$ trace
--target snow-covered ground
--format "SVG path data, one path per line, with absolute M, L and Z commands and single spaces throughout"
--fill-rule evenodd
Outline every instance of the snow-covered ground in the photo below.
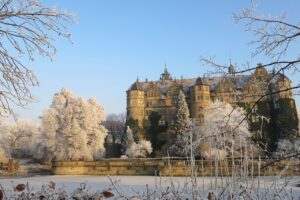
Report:
M 141 191 L 146 189 L 146 185 L 154 189 L 156 185 L 160 185 L 160 182 L 163 187 L 169 186 L 170 178 L 162 177 L 162 178 L 150 176 L 109 176 L 111 177 L 103 176 L 35 176 L 31 177 L 10 177 L 0 178 L 0 184 L 6 189 L 11 189 L 12 185 L 16 185 L 21 183 L 25 184 L 29 183 L 29 186 L 35 189 L 41 188 L 42 185 L 47 185 L 51 181 L 55 182 L 57 187 L 65 187 L 65 191 L 71 192 L 75 189 L 81 185 L 79 184 L 85 183 L 87 187 L 89 187 L 90 191 L 104 190 L 111 185 L 110 178 L 114 181 L 118 181 L 120 185 L 130 189 Z M 186 178 L 178 177 L 173 178 L 174 182 L 181 184 L 185 182 Z
M 68 192 L 72 192 L 81 185 L 79 184 L 85 183 L 86 187 L 92 192 L 99 191 L 103 191 L 107 189 L 111 186 L 111 180 L 116 181 L 124 190 L 133 192 L 143 192 L 147 190 L 147 186 L 150 190 L 161 189 L 166 188 L 171 185 L 171 177 L 138 176 L 68 176 L 35 176 L 31 177 L 0 177 L 0 183 L 4 189 L 11 189 L 13 184 L 15 186 L 20 183 L 27 184 L 27 181 L 30 187 L 35 190 L 39 190 L 43 185 L 47 185 L 51 181 L 55 182 L 57 188 L 63 187 Z M 276 179 L 279 181 L 273 181 L 277 178 L 273 177 L 260 177 L 260 187 L 265 189 L 269 188 L 273 184 L 281 185 L 287 182 L 287 187 L 285 187 L 285 190 L 293 192 L 293 196 L 300 197 L 300 177 L 284 178 Z M 216 179 L 213 177 L 197 177 L 197 183 L 199 190 L 208 190 L 212 187 L 213 188 L 219 188 L 227 184 L 225 178 L 218 178 L 216 184 Z M 190 177 L 172 177 L 172 180 L 176 188 L 181 188 L 186 183 L 190 183 Z M 258 183 L 258 179 L 255 179 L 254 183 L 257 184 Z

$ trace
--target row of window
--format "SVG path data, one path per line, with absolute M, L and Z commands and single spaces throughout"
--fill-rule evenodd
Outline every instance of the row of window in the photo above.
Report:
M 136 99 L 138 100 L 130 100 L 129 103 L 130 105 L 134 105 L 138 104 L 139 105 L 143 105 L 144 101 L 140 99 Z
M 157 101 L 153 101 L 155 102 L 149 101 L 147 101 L 147 106 L 151 106 L 155 104 L 157 105 L 155 106 L 164 106 L 165 104 L 165 102 L 161 100 Z
M 209 86 L 207 86 L 201 85 L 203 86 L 198 86 L 198 90 L 201 91 L 199 90 L 204 91 L 209 91 Z
M 156 96 L 160 95 L 159 94 L 158 92 L 154 92 L 150 91 L 152 92 L 147 92 L 146 95 L 147 96 L 151 97 Z
M 143 94 L 143 92 L 141 91 L 136 92 L 138 93 L 133 92 L 135 93 L 130 92 L 132 93 L 129 93 L 130 98 L 131 97 L 142 96 Z
M 210 96 L 208 95 L 199 95 L 198 97 L 197 95 L 197 100 L 210 100 Z

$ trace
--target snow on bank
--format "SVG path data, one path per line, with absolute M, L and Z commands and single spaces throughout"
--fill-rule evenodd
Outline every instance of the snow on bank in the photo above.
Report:
M 57 188 L 64 187 L 67 192 L 71 192 L 75 190 L 81 183 L 85 183 L 91 192 L 94 192 L 100 190 L 104 190 L 110 186 L 111 182 L 109 178 L 105 176 L 35 176 L 31 177 L 10 177 L 0 178 L 0 183 L 4 189 L 11 189 L 12 185 L 22 184 L 26 184 L 28 182 L 30 187 L 34 189 L 39 189 L 43 185 L 47 185 L 51 181 L 56 183 Z M 119 184 L 127 188 L 131 188 L 135 190 L 142 191 L 146 189 L 146 184 L 151 188 L 155 188 L 155 177 L 151 176 L 109 176 L 113 180 L 118 180 Z M 161 179 L 162 186 L 168 186 L 170 182 L 170 179 L 165 177 Z M 179 177 L 174 178 L 174 180 L 179 183 L 184 182 L 185 178 Z M 160 182 L 159 177 L 157 179 L 157 183 Z
M 103 176 L 34 176 L 32 177 L 0 177 L 0 189 L 2 186 L 6 194 L 14 194 L 13 189 L 18 184 L 28 184 L 31 192 L 37 192 L 44 191 L 42 185 L 48 185 L 51 180 L 56 184 L 56 191 L 59 188 L 71 195 L 77 194 L 81 196 L 87 194 L 93 195 L 100 192 L 111 191 L 116 195 L 116 198 L 124 196 L 130 197 L 134 196 L 145 197 L 152 195 L 151 197 L 158 199 L 173 199 L 179 195 L 179 199 L 190 199 L 194 190 L 190 187 L 191 181 L 189 177 L 172 177 L 172 183 L 170 177 L 136 176 L 113 176 L 109 177 Z M 281 199 L 298 199 L 300 196 L 300 177 L 285 178 L 271 177 L 261 177 L 251 182 L 251 178 L 248 177 L 248 179 L 241 182 L 239 178 L 234 179 L 235 185 L 230 189 L 228 187 L 226 191 L 238 198 L 240 195 L 253 196 L 253 198 L 249 197 L 251 199 L 257 199 L 258 191 L 261 199 L 272 199 L 279 195 Z M 198 177 L 196 190 L 198 191 L 201 198 L 207 198 L 207 195 L 213 190 L 215 194 L 220 195 L 226 186 L 226 179 L 230 182 L 231 177 L 216 178 L 214 177 Z M 82 192 L 81 188 L 86 188 L 89 190 L 85 194 L 86 189 Z M 116 186 L 117 190 L 111 187 L 112 183 Z M 257 189 L 258 181 L 259 180 L 260 190 Z M 164 198 L 160 197 L 165 194 L 169 194 Z M 15 193 L 15 195 L 20 195 L 20 193 Z M 220 199 L 228 199 L 226 197 Z M 72 196 L 67 196 L 71 198 L 72 200 Z
M 40 189 L 44 185 L 48 185 L 49 182 L 52 181 L 56 183 L 57 188 L 64 187 L 67 192 L 71 192 L 80 186 L 81 183 L 85 183 L 89 190 L 89 191 L 94 192 L 107 189 L 111 184 L 109 177 L 103 176 L 35 176 L 31 177 L 0 177 L 0 183 L 4 189 L 11 189 L 13 184 L 15 186 L 22 183 L 25 184 L 28 182 L 30 187 L 36 190 Z M 147 188 L 146 186 L 147 184 L 148 188 L 153 190 L 156 188 L 161 189 L 170 186 L 171 182 L 170 177 L 139 176 L 109 176 L 113 181 L 118 180 L 120 185 L 126 190 L 133 192 L 145 192 Z M 300 198 L 300 177 L 288 177 L 286 178 L 282 178 L 275 184 L 283 184 L 287 179 L 288 183 L 286 190 L 293 190 L 295 195 Z M 215 177 L 198 177 L 198 185 L 199 189 L 209 190 L 211 186 L 215 187 Z M 175 187 L 182 187 L 186 183 L 190 183 L 190 177 L 172 177 L 173 182 L 175 185 Z M 260 184 L 261 188 L 267 188 L 274 184 L 275 177 L 260 177 Z M 217 178 L 217 188 L 220 188 L 222 184 L 221 178 Z M 224 177 L 223 177 L 224 185 L 225 183 Z

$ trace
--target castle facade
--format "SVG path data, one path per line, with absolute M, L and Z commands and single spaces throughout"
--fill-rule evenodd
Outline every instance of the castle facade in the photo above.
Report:
M 291 81 L 285 75 L 281 74 L 270 73 L 264 68 L 258 65 L 256 69 L 252 74 L 246 75 L 236 75 L 233 65 L 229 67 L 229 74 L 225 76 L 205 77 L 200 77 L 188 79 L 181 78 L 180 80 L 173 79 L 166 67 L 158 81 L 149 81 L 147 80 L 143 82 L 136 80 L 127 91 L 127 119 L 131 119 L 138 120 L 139 126 L 143 127 L 149 124 L 148 118 L 151 112 L 157 112 L 161 116 L 160 125 L 164 124 L 173 125 L 176 114 L 177 97 L 180 90 L 184 92 L 189 107 L 190 115 L 199 125 L 204 121 L 205 109 L 211 102 L 217 100 L 227 102 L 233 105 L 240 103 L 245 103 L 251 105 L 260 100 L 271 96 L 265 94 L 273 93 L 272 98 L 276 100 L 280 98 L 293 99 L 291 90 L 281 91 L 291 87 Z

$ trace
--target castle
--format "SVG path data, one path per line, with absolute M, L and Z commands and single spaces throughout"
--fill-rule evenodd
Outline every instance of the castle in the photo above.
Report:
M 253 73 L 248 75 L 236 75 L 232 64 L 229 68 L 229 72 L 227 76 L 206 77 L 202 77 L 187 79 L 183 79 L 177 80 L 172 78 L 166 67 L 159 80 L 157 81 L 149 81 L 141 82 L 137 79 L 130 87 L 127 91 L 127 119 L 131 119 L 138 120 L 139 126 L 143 127 L 149 124 L 148 118 L 151 112 L 157 112 L 161 116 L 160 125 L 168 124 L 173 126 L 176 114 L 176 102 L 179 91 L 182 90 L 186 96 L 186 100 L 188 104 L 191 118 L 195 120 L 197 124 L 201 124 L 204 120 L 205 111 L 204 110 L 210 103 L 212 101 L 218 100 L 227 102 L 233 105 L 240 103 L 244 103 L 252 105 L 263 97 L 267 99 L 269 95 L 264 97 L 265 94 L 271 92 L 276 94 L 271 96 L 275 99 L 283 98 L 290 99 L 294 99 L 291 90 L 276 93 L 276 91 L 281 91 L 291 87 L 291 82 L 285 75 L 281 74 L 270 73 L 260 65 L 258 65 Z

